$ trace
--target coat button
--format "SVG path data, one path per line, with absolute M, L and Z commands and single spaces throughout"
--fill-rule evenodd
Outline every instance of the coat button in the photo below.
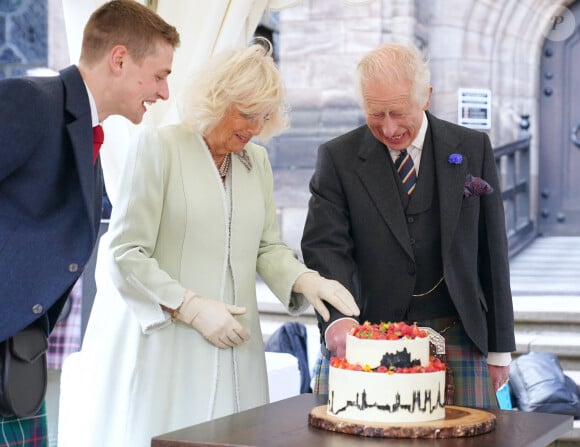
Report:
M 70 263 L 68 268 L 71 273 L 77 272 L 79 268 L 78 264 L 74 263 Z
M 415 221 L 414 217 L 411 216 L 407 217 L 408 224 L 409 223 L 413 223 Z
M 35 314 L 42 314 L 43 312 L 43 306 L 39 304 L 35 304 L 32 308 L 32 312 Z

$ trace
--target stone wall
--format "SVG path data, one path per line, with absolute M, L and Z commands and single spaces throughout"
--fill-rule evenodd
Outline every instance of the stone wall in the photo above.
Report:
M 521 114 L 531 114 L 532 134 L 537 124 L 537 90 L 540 53 L 552 12 L 572 1 L 519 0 L 378 0 L 358 6 L 339 0 L 305 0 L 296 6 L 280 12 L 280 67 L 286 83 L 293 108 L 293 127 L 284 142 L 292 154 L 286 154 L 281 140 L 273 152 L 274 163 L 280 167 L 288 165 L 313 166 L 307 160 L 315 150 L 302 144 L 303 139 L 315 142 L 357 125 L 362 119 L 352 88 L 355 65 L 362 55 L 378 44 L 389 41 L 412 42 L 424 50 L 430 61 L 434 90 L 431 109 L 436 115 L 453 122 L 457 122 L 457 93 L 459 88 L 486 88 L 492 91 L 492 126 L 489 133 L 494 145 L 498 146 L 516 139 Z M 301 142 L 295 148 L 292 139 Z
M 561 8 L 571 4 L 573 0 L 376 0 L 354 6 L 343 0 L 304 0 L 296 6 L 280 11 L 280 66 L 287 88 L 292 107 L 292 127 L 268 147 L 274 168 L 310 168 L 314 166 L 317 147 L 320 143 L 355 127 L 365 121 L 353 93 L 353 76 L 356 64 L 363 54 L 380 43 L 391 41 L 416 44 L 429 56 L 434 90 L 430 110 L 441 118 L 457 123 L 458 93 L 459 88 L 481 88 L 491 90 L 491 128 L 487 131 L 495 148 L 517 139 L 522 114 L 530 115 L 531 151 L 531 216 L 537 215 L 538 141 L 540 55 L 553 17 Z

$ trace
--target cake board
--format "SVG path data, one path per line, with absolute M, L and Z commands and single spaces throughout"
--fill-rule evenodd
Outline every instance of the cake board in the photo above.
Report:
M 472 408 L 448 405 L 445 408 L 445 418 L 437 420 L 424 422 L 379 423 L 367 422 L 350 419 L 340 419 L 327 413 L 327 405 L 322 405 L 312 409 L 309 414 L 309 425 L 330 431 L 369 437 L 400 438 L 450 438 L 476 436 L 492 431 L 495 427 L 496 416 L 486 411 Z

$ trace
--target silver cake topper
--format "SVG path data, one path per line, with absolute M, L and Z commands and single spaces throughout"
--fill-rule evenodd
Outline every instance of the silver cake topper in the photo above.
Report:
M 437 331 L 430 327 L 419 327 L 423 330 L 428 334 L 430 342 L 435 346 L 435 353 L 438 355 L 445 355 L 445 340 L 443 336 Z

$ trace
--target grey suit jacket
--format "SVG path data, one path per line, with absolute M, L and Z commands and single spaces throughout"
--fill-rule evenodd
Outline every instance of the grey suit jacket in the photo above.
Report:
M 22 78 L 0 81 L 0 195 L 0 342 L 36 320 L 50 331 L 72 286 L 79 277 L 92 252 L 97 236 L 102 204 L 102 177 L 100 162 L 95 166 L 92 159 L 92 126 L 88 95 L 78 69 L 72 65 L 61 72 L 59 76 L 44 78 Z
M 325 276 L 338 280 L 354 294 L 361 309 L 360 321 L 399 321 L 406 311 L 403 305 L 413 292 L 415 279 L 414 257 L 404 212 L 395 177 L 389 171 L 389 154 L 387 148 L 373 137 L 365 125 L 320 146 L 315 172 L 310 183 L 311 197 L 302 242 L 302 250 L 306 265 Z M 510 352 L 515 349 L 512 302 L 503 204 L 491 145 L 487 135 L 440 120 L 427 113 L 433 140 L 434 159 L 439 199 L 441 232 L 441 255 L 445 280 L 451 297 L 468 335 L 481 352 Z M 468 174 L 483 178 L 495 189 L 491 195 L 464 197 L 464 182 Z M 330 322 L 325 324 L 319 317 L 319 325 L 323 334 L 328 324 L 343 315 L 332 309 Z M 449 163 L 450 154 L 462 154 L 462 164 Z

